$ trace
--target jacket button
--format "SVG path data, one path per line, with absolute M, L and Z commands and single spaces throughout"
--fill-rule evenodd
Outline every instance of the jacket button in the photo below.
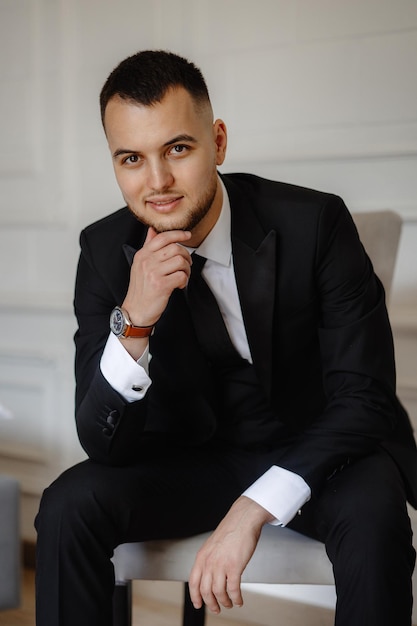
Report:
M 112 429 L 108 428 L 106 428 L 106 427 L 102 429 L 102 433 L 106 436 L 110 437 L 112 434 Z
M 108 425 L 114 428 L 118 421 L 120 416 L 118 411 L 116 410 L 112 410 L 109 414 L 106 420 Z

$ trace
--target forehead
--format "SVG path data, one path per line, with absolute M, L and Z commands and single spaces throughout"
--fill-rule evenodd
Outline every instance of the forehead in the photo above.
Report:
M 206 107 L 197 104 L 186 90 L 182 88 L 169 90 L 161 101 L 149 106 L 142 105 L 116 96 L 109 101 L 105 110 L 104 123 L 106 135 L 110 145 L 119 142 L 136 140 L 162 144 L 177 134 L 191 134 L 199 136 L 211 128 L 212 117 Z

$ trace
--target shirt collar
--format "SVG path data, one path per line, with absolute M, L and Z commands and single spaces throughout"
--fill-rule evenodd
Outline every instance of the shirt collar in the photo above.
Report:
M 195 251 L 201 256 L 225 266 L 230 266 L 232 249 L 231 244 L 231 224 L 230 201 L 225 186 L 220 179 L 222 190 L 223 201 L 221 211 L 218 220 L 208 235 Z

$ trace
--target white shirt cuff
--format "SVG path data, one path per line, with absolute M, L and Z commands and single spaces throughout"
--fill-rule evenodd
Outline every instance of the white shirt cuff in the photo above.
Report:
M 132 402 L 143 399 L 152 382 L 148 374 L 149 352 L 148 346 L 138 361 L 135 361 L 125 349 L 116 336 L 111 331 L 109 336 L 100 361 L 100 368 L 104 377 L 114 390 L 115 390 L 128 402 Z
M 243 494 L 256 502 L 274 516 L 275 520 L 270 524 L 284 526 L 289 523 L 301 508 L 311 497 L 311 489 L 301 476 L 283 468 L 277 466 L 273 466 L 253 483 Z

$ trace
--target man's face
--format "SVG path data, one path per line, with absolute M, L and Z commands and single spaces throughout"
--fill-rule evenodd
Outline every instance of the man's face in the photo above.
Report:
M 151 106 L 144 106 L 113 96 L 106 108 L 104 121 L 106 134 L 113 161 L 117 181 L 128 206 L 138 219 L 159 232 L 176 229 L 191 230 L 193 235 L 190 245 L 198 245 L 214 225 L 221 209 L 222 197 L 216 167 L 224 162 L 226 147 L 226 128 L 220 119 L 213 123 L 210 105 L 198 106 L 184 88 L 168 90 L 162 101 Z

